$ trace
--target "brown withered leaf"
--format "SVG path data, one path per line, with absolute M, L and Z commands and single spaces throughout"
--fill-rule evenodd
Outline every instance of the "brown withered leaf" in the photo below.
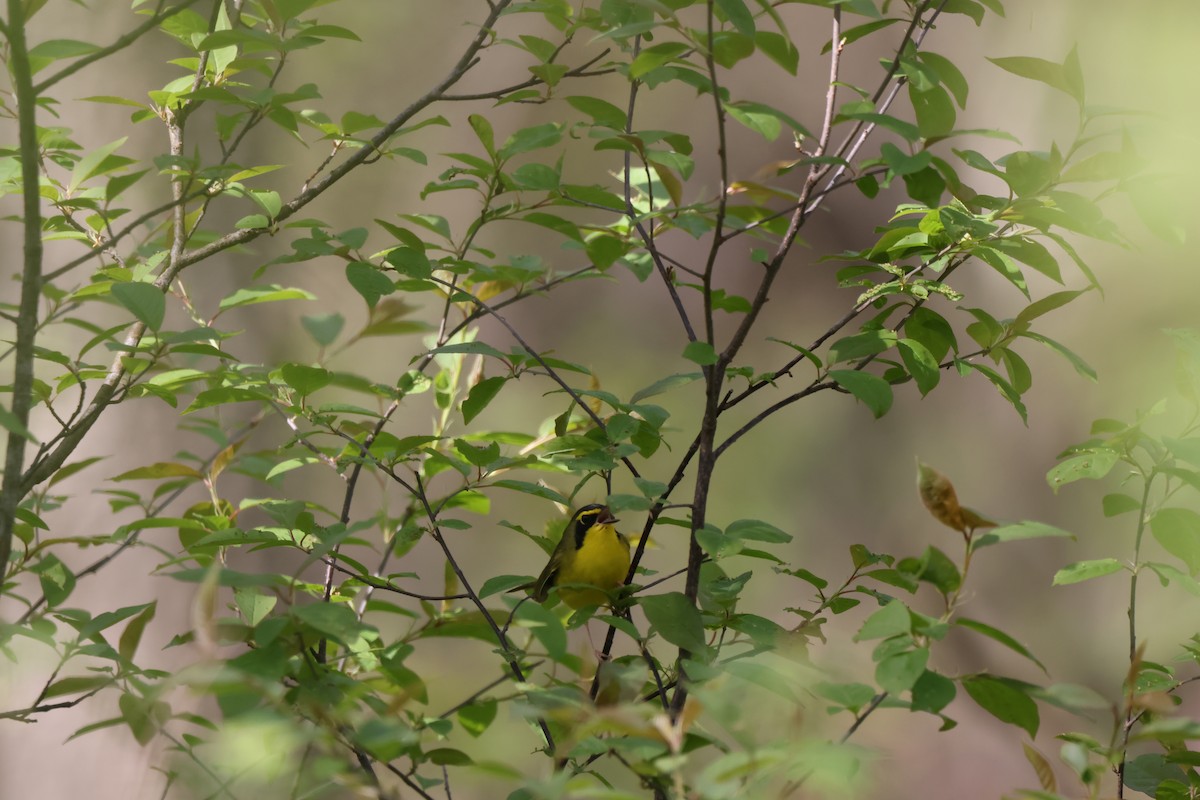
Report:
M 965 532 L 968 527 L 962 508 L 959 504 L 954 486 L 947 477 L 932 467 L 918 461 L 918 487 L 921 500 L 934 518 L 946 525 L 960 532 Z

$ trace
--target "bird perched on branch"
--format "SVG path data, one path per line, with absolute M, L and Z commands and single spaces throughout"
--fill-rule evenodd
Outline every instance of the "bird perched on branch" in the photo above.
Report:
M 591 504 L 582 507 L 574 513 L 564 530 L 558 544 L 538 579 L 527 588 L 532 588 L 532 597 L 539 602 L 545 601 L 551 587 L 559 587 L 559 597 L 570 607 L 576 609 L 590 605 L 603 605 L 609 602 L 608 592 L 624 583 L 630 564 L 630 543 L 626 536 L 616 530 L 617 520 L 607 506 L 600 504 Z

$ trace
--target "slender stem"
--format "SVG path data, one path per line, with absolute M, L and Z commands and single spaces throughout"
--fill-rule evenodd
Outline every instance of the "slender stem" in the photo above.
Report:
M 719 170 L 719 179 L 717 203 L 713 225 L 714 231 L 703 270 L 702 285 L 703 308 L 706 342 L 715 345 L 714 317 L 712 303 L 714 269 L 724 241 L 723 232 L 728 200 L 728 156 L 726 136 L 726 117 L 714 55 L 714 0 L 707 0 L 705 63 L 710 84 L 709 90 L 713 101 L 717 139 L 717 162 Z M 723 364 L 718 369 L 723 372 Z
M 881 692 L 874 696 L 870 703 L 858 714 L 853 722 L 838 741 L 843 744 L 850 739 L 866 720 L 879 706 L 888 696 L 888 692 Z
M 26 39 L 26 4 L 21 0 L 7 0 L 9 56 L 8 61 L 17 102 L 19 148 L 22 168 L 23 224 L 23 262 L 12 381 L 10 414 L 12 422 L 8 424 L 4 474 L 0 490 L 0 586 L 4 581 L 11 553 L 17 509 L 26 492 L 22 480 L 28 439 L 24 433 L 28 428 L 33 395 L 35 341 L 38 328 L 38 305 L 41 293 L 43 253 L 39 182 L 40 178 L 36 118 L 37 94 L 34 89 Z
M 1133 725 L 1136 720 L 1135 710 L 1129 701 L 1132 697 L 1136 680 L 1135 668 L 1139 657 L 1137 641 L 1137 587 L 1140 570 L 1140 551 L 1147 521 L 1150 495 L 1156 472 L 1144 476 L 1143 490 L 1135 538 L 1129 593 L 1128 616 L 1129 658 L 1130 669 L 1128 679 L 1130 685 L 1125 688 L 1125 718 L 1121 728 L 1120 755 L 1117 767 L 1117 799 L 1124 799 L 1125 775 L 1128 753 L 1128 745 Z

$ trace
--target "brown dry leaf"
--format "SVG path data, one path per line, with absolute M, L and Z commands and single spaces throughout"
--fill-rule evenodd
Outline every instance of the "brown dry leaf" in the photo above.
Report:
M 963 510 L 958 502 L 954 486 L 946 476 L 918 460 L 918 487 L 921 500 L 934 518 L 946 525 L 960 532 L 965 532 L 968 526 L 964 518 Z
M 1134 709 L 1144 709 L 1159 715 L 1167 715 L 1173 713 L 1176 707 L 1170 694 L 1160 691 L 1152 691 L 1135 695 L 1131 700 L 1131 704 Z

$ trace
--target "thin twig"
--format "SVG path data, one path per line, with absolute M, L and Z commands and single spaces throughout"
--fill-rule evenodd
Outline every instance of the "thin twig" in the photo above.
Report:
M 269 227 L 241 229 L 227 234 L 208 244 L 186 253 L 181 253 L 153 284 L 164 292 L 181 270 L 227 249 L 252 241 L 269 232 L 315 199 L 365 161 L 411 118 L 439 99 L 478 62 L 478 55 L 492 35 L 492 28 L 503 11 L 511 4 L 512 0 L 496 0 L 478 32 L 454 66 L 433 88 L 398 114 L 369 141 L 370 146 L 354 153 L 322 179 L 283 205 Z M 123 359 L 118 355 L 105 381 L 77 426 L 52 452 L 48 453 L 23 474 L 10 472 L 6 470 L 5 485 L 11 480 L 25 492 L 48 478 L 62 465 L 109 404 L 125 371 Z M 146 330 L 144 323 L 138 322 L 131 327 L 122 344 L 122 353 L 136 348 Z M 0 551 L 4 540 L 3 502 L 0 502 Z M 10 8 L 18 0 L 9 0 Z
M 164 11 L 160 10 L 136 28 L 120 37 L 111 44 L 78 59 L 47 78 L 34 87 L 35 92 L 40 94 L 55 84 L 90 65 L 127 47 L 164 21 L 195 4 L 199 0 L 183 0 L 178 4 Z

